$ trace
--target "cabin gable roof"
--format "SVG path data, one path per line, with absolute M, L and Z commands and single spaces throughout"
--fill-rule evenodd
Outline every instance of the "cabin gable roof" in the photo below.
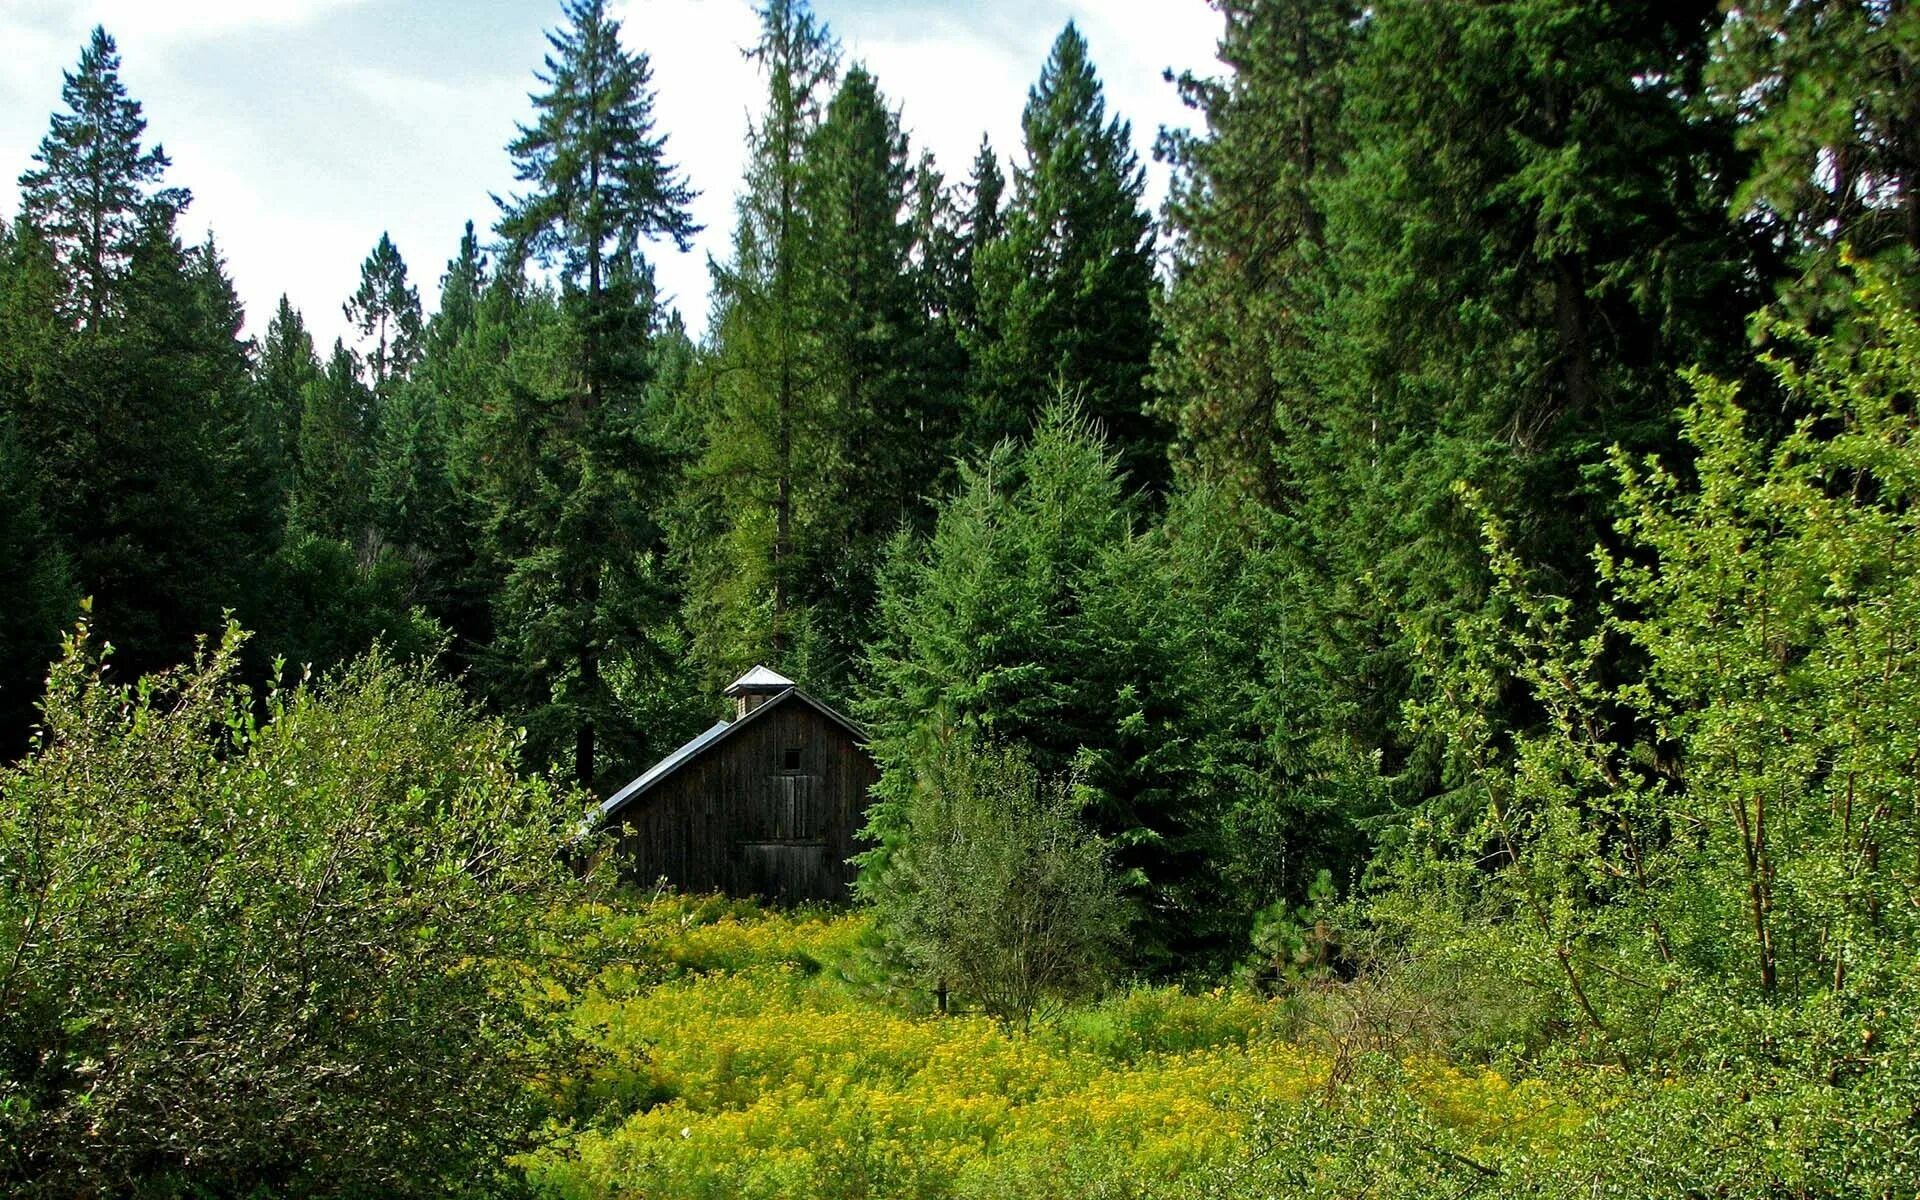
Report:
M 858 744 L 865 744 L 868 736 L 857 724 L 826 704 L 789 685 L 786 689 L 743 716 L 731 721 L 721 720 L 668 755 L 599 805 L 598 813 L 602 823 L 608 821 L 692 762 L 752 724 L 764 714 L 791 702 L 804 704 L 844 731 Z

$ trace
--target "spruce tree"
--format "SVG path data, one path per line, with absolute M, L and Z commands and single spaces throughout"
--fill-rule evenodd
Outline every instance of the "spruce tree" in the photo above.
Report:
M 1140 205 L 1146 181 L 1126 120 L 1108 117 L 1104 94 L 1079 29 L 1070 22 L 1059 36 L 1038 81 L 1030 91 L 1023 117 L 1026 162 L 1015 171 L 1005 233 L 981 251 L 983 331 L 973 346 L 982 393 L 977 402 L 971 438 L 977 446 L 1025 433 L 1038 411 L 1062 388 L 1108 431 L 1134 484 L 1153 484 L 1165 476 L 1166 434 L 1146 410 L 1145 380 L 1154 333 L 1151 223 Z
M 517 177 L 529 190 L 504 203 L 498 230 L 515 250 L 557 267 L 563 320 L 547 343 L 513 350 L 561 356 L 567 372 L 544 371 L 530 386 L 511 385 L 485 433 L 496 465 L 485 481 L 494 554 L 507 572 L 495 607 L 500 644 L 509 650 L 495 662 L 523 696 L 544 694 L 550 724 L 571 726 L 575 775 L 583 785 L 597 781 L 596 735 L 602 727 L 627 721 L 601 670 L 608 655 L 638 648 L 638 633 L 668 611 L 654 559 L 659 548 L 660 458 L 640 421 L 649 365 L 647 347 L 658 319 L 643 243 L 665 236 L 684 250 L 696 228 L 686 210 L 694 194 L 665 155 L 665 136 L 655 131 L 649 60 L 626 50 L 604 0 L 570 0 L 562 7 L 566 28 L 551 34 L 533 120 L 509 146 Z
M 66 283 L 67 315 L 96 329 L 108 313 L 118 283 L 128 269 L 144 221 L 155 219 L 154 208 L 182 210 L 190 198 L 185 189 L 157 187 L 170 161 L 160 145 L 145 150 L 140 143 L 146 127 L 140 104 L 129 97 L 119 77 L 120 60 L 115 43 L 102 27 L 95 27 L 74 71 L 65 73 L 61 99 L 69 111 L 52 116 L 50 129 L 32 159 L 39 165 L 20 176 L 24 216 L 54 248 Z
M 392 383 L 407 376 L 421 351 L 422 312 L 417 290 L 409 283 L 406 264 L 387 233 L 383 234 L 361 267 L 360 282 L 355 292 L 343 306 L 344 315 L 364 340 L 372 340 L 364 359 L 369 376 L 368 384 L 377 395 L 386 396 Z
M 767 79 L 766 109 L 748 130 L 749 160 L 731 258 L 714 269 L 713 359 L 701 373 L 708 433 L 692 476 L 696 488 L 676 538 L 692 582 L 686 617 L 710 680 L 764 660 L 802 676 L 818 676 L 805 662 L 812 651 L 807 612 L 799 600 L 806 533 L 843 429 L 815 386 L 819 347 L 810 335 L 813 234 L 802 192 L 807 147 L 821 123 L 828 90 L 836 76 L 838 51 L 826 26 L 817 23 L 805 0 L 772 0 L 760 9 L 762 38 L 749 53 Z

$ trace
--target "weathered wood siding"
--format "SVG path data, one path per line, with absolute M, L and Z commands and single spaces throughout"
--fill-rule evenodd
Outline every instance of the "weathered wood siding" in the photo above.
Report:
M 763 897 L 785 903 L 846 900 L 855 871 L 846 861 L 863 847 L 855 841 L 877 772 L 867 752 L 845 728 L 791 695 L 696 756 L 620 812 L 621 842 L 638 882 L 665 879 L 681 889 Z

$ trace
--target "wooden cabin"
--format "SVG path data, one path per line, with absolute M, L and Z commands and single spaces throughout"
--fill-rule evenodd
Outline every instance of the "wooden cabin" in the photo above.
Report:
M 846 900 L 855 871 L 848 860 L 862 848 L 856 841 L 878 773 L 860 727 L 777 673 L 759 665 L 725 689 L 735 711 L 669 755 L 601 804 L 602 823 L 613 827 L 637 881 L 665 880 L 684 891 L 763 897 L 781 903 Z

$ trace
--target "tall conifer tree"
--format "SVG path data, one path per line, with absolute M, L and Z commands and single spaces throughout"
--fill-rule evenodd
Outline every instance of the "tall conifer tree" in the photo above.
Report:
M 119 80 L 113 39 L 97 28 L 62 91 L 67 111 L 55 114 L 32 169 L 22 177 L 23 211 L 19 241 L 36 267 L 26 275 L 38 314 L 15 310 L 35 347 L 23 362 L 32 381 L 17 398 L 13 429 L 38 478 L 46 517 L 71 559 L 78 588 L 95 598 L 99 628 L 119 646 L 126 669 L 140 671 L 176 660 L 227 608 L 245 601 L 247 566 L 269 550 L 274 527 L 267 474 L 254 441 L 256 425 L 240 308 L 212 239 L 194 250 L 183 246 L 174 229 L 187 192 L 162 186 L 165 154 L 141 147 L 145 121 Z
M 693 515 L 682 523 L 682 550 L 694 583 L 688 614 L 699 656 L 716 676 L 766 657 L 786 670 L 810 674 L 801 661 L 810 652 L 805 610 L 797 601 L 801 536 L 839 429 L 814 386 L 819 349 L 807 326 L 813 231 L 801 196 L 807 148 L 819 126 L 838 67 L 838 48 L 803 0 L 770 0 L 760 11 L 763 34 L 750 53 L 768 82 L 766 109 L 748 132 L 750 154 L 731 260 L 715 268 L 714 355 L 708 370 L 707 438 L 694 474 L 698 489 Z
M 107 314 L 117 283 L 129 267 L 143 221 L 154 207 L 182 210 L 190 199 L 185 189 L 157 187 L 170 161 L 160 145 L 145 149 L 140 142 L 147 126 L 139 103 L 129 97 L 119 77 L 120 61 L 115 41 L 96 25 L 74 71 L 66 74 L 61 99 L 69 111 L 53 115 L 50 129 L 33 158 L 37 165 L 20 177 L 25 217 L 54 248 L 66 280 L 70 314 L 96 328 Z
M 1023 119 L 1026 162 L 1015 171 L 1005 234 L 981 250 L 983 332 L 973 347 L 982 388 L 973 436 L 977 445 L 1024 434 L 1038 411 L 1062 388 L 1112 436 L 1127 475 L 1136 484 L 1154 483 L 1165 475 L 1166 436 L 1159 422 L 1147 415 L 1145 380 L 1154 333 L 1151 221 L 1141 207 L 1146 181 L 1125 119 L 1108 117 L 1104 93 L 1078 28 L 1071 23 L 1060 34 L 1038 81 L 1029 93 Z
M 258 426 L 257 440 L 273 471 L 282 504 L 291 491 L 296 474 L 301 422 L 307 389 L 319 379 L 321 370 L 313 341 L 301 315 L 283 293 L 262 341 L 254 368 L 255 409 Z
M 1297 555 L 1300 615 L 1320 633 L 1326 704 L 1360 745 L 1375 749 L 1412 795 L 1441 784 L 1437 745 L 1408 737 L 1404 702 L 1428 685 L 1414 672 L 1415 643 L 1449 636 L 1488 599 L 1480 523 L 1454 494 L 1464 480 L 1514 532 L 1520 551 L 1581 606 L 1592 599 L 1591 553 L 1610 501 L 1592 482 L 1608 445 L 1640 452 L 1670 448 L 1684 389 L 1674 363 L 1724 364 L 1758 298 L 1750 248 L 1724 214 L 1738 159 L 1725 124 L 1697 119 L 1700 82 L 1719 12 L 1709 0 L 1653 7 L 1529 0 L 1461 7 L 1397 0 L 1370 6 L 1364 36 L 1343 79 L 1344 171 L 1325 182 L 1326 236 L 1307 357 L 1313 408 L 1287 410 L 1278 450 Z
M 392 383 L 408 374 L 421 351 L 422 311 L 417 290 L 409 283 L 406 263 L 385 231 L 362 265 L 359 286 L 343 307 L 344 314 L 363 339 L 372 342 L 364 358 L 369 375 L 368 384 L 378 396 L 386 397 Z
M 1161 146 L 1176 170 L 1166 218 L 1174 239 L 1174 283 L 1162 312 L 1167 332 L 1155 355 L 1156 406 L 1178 430 L 1176 463 L 1182 474 L 1224 487 L 1236 496 L 1278 506 L 1298 483 L 1283 478 L 1274 444 L 1284 425 L 1312 414 L 1309 344 L 1316 258 L 1326 248 L 1322 189 L 1339 171 L 1346 144 L 1340 120 L 1344 68 L 1360 38 L 1359 4 L 1318 0 L 1215 0 L 1226 24 L 1218 53 L 1229 74 L 1223 79 L 1182 77 L 1182 96 L 1208 122 L 1205 136 L 1169 132 Z
M 595 783 L 597 731 L 625 719 L 602 673 L 605 658 L 635 647 L 640 628 L 664 615 L 667 602 L 652 564 L 659 546 L 660 457 L 639 420 L 650 360 L 646 349 L 657 318 L 650 270 L 642 257 L 643 243 L 665 236 L 684 250 L 697 229 L 687 211 L 693 192 L 665 155 L 665 136 L 655 130 L 648 58 L 626 50 L 604 0 L 570 0 L 562 7 L 566 28 L 551 34 L 534 119 L 509 146 L 517 177 L 529 190 L 505 203 L 498 230 L 516 249 L 557 266 L 562 289 L 561 345 L 528 352 L 562 354 L 570 367 L 563 376 L 548 372 L 539 388 L 512 387 L 491 426 L 493 454 L 521 465 L 495 472 L 490 486 L 495 554 L 509 573 L 498 606 L 501 667 L 529 697 L 539 696 L 546 725 L 571 727 L 575 775 L 584 784 Z
M 939 228 L 915 227 L 916 172 L 909 167 L 907 140 L 869 71 L 857 64 L 846 72 L 807 151 L 801 198 L 811 232 L 805 306 L 798 318 L 816 353 L 811 382 L 831 445 L 830 457 L 814 467 L 823 474 L 807 530 L 800 534 L 794 591 L 811 609 L 839 673 L 858 655 L 872 604 L 872 578 L 883 544 L 901 524 L 922 515 L 949 455 L 956 380 L 947 375 L 920 270 L 926 256 L 915 252 L 922 237 L 938 238 Z M 938 192 L 939 179 L 924 162 L 928 186 Z
M 291 504 L 295 524 L 302 530 L 359 547 L 365 540 L 369 526 L 370 459 L 377 412 L 375 396 L 362 380 L 362 366 L 357 356 L 337 339 L 322 371 L 303 389 L 298 453 Z

